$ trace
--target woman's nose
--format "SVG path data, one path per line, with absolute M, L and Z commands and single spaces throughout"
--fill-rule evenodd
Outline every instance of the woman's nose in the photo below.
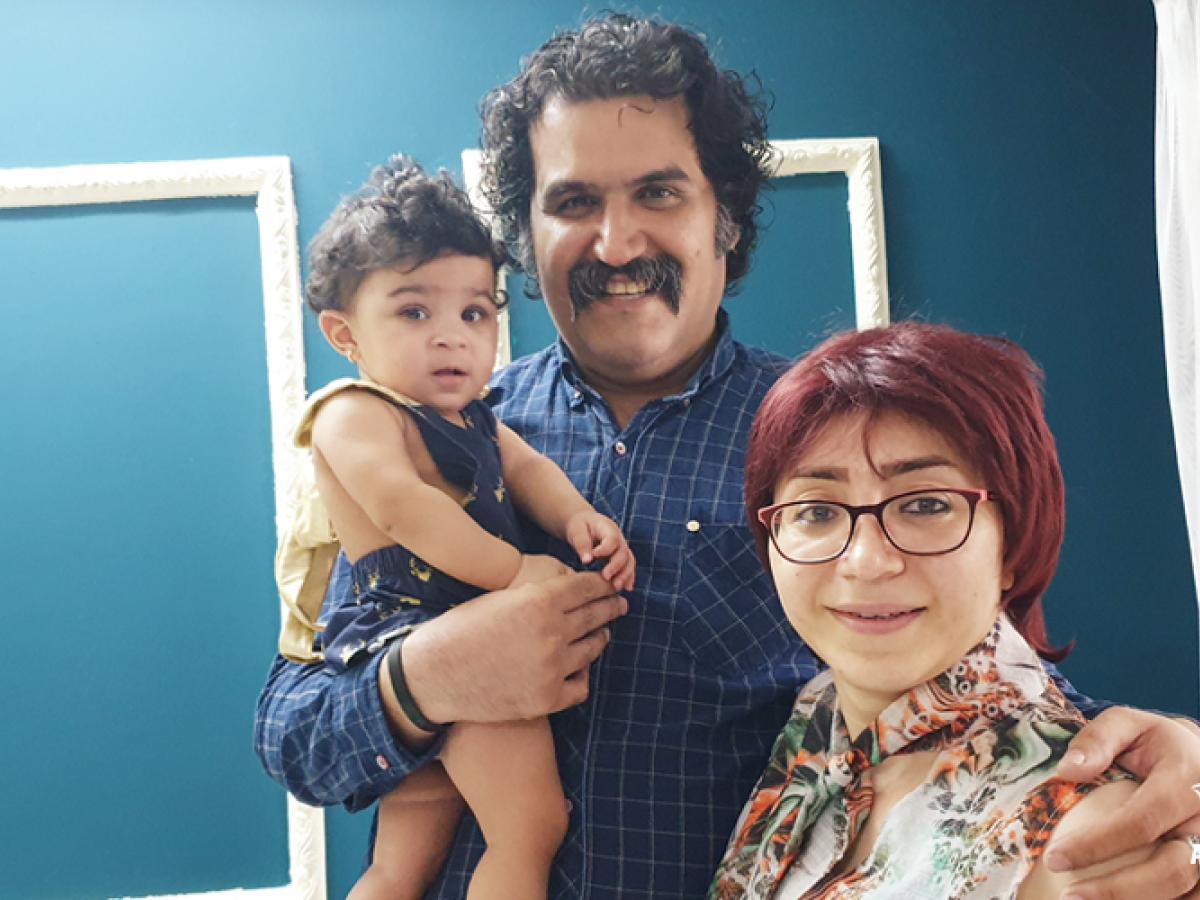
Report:
M 869 580 L 893 576 L 904 570 L 904 554 L 889 541 L 878 518 L 873 515 L 865 514 L 859 516 L 854 525 L 849 544 L 838 561 L 839 570 L 847 577 Z

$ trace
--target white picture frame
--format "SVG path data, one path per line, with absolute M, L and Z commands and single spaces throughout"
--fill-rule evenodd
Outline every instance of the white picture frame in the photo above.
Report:
M 850 227 L 856 327 L 860 329 L 886 326 L 890 320 L 879 145 L 876 137 L 859 138 L 778 140 L 770 142 L 771 154 L 769 165 L 772 177 L 780 178 L 811 174 L 843 173 L 847 179 L 847 209 Z M 461 157 L 465 187 L 477 208 L 490 218 L 493 214 L 481 190 L 483 150 L 473 148 L 462 151 Z M 511 340 L 508 315 L 506 310 L 501 312 L 496 369 L 511 363 Z
M 886 326 L 890 321 L 879 145 L 876 137 L 863 138 L 772 140 L 772 175 L 777 178 L 811 174 L 843 173 L 847 179 L 847 209 L 850 227 L 853 282 L 855 295 L 855 322 L 858 329 Z
M 277 529 L 282 517 L 286 486 L 291 484 L 303 458 L 288 439 L 305 401 L 305 373 L 297 221 L 290 162 L 287 157 L 245 157 L 201 160 L 0 169 L 0 209 L 71 206 L 178 199 L 248 196 L 255 197 L 261 268 Z M 327 900 L 324 812 L 287 796 L 289 884 L 263 889 L 234 889 L 171 896 L 175 898 L 237 898 L 241 900 Z

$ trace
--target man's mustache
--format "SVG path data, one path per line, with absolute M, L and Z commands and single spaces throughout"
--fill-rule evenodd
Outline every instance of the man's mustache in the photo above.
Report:
M 609 280 L 619 275 L 632 283 L 647 285 L 647 293 L 655 293 L 661 296 L 673 313 L 678 314 L 682 289 L 682 263 L 665 253 L 651 258 L 639 257 L 620 267 L 614 267 L 599 261 L 583 261 L 573 266 L 568 275 L 568 287 L 574 313 L 578 315 L 595 301 L 607 297 Z

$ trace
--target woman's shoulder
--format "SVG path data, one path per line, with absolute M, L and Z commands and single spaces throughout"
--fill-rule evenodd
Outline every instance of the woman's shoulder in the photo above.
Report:
M 1120 770 L 1111 770 L 1101 778 L 1107 780 L 1102 784 L 1074 785 L 1073 806 L 1059 813 L 1062 817 L 1048 827 L 1045 838 L 1049 839 L 1051 830 L 1054 838 L 1059 840 L 1113 818 L 1137 788 L 1137 782 Z M 1017 900 L 1051 900 L 1059 897 L 1066 886 L 1145 860 L 1153 850 L 1149 847 L 1139 848 L 1115 858 L 1084 869 L 1068 872 L 1052 872 L 1044 865 L 1044 850 L 1047 844 L 1043 842 L 1028 876 L 1021 885 Z

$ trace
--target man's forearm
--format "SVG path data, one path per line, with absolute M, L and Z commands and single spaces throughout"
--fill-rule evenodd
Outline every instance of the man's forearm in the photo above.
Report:
M 441 744 L 432 741 L 416 752 L 401 745 L 392 732 L 380 694 L 378 671 L 381 655 L 363 665 L 339 674 L 321 665 L 303 666 L 277 658 L 259 700 L 255 726 L 255 747 L 266 773 L 300 800 L 315 805 L 344 804 L 353 811 L 363 808 L 398 785 L 409 773 L 429 762 Z

